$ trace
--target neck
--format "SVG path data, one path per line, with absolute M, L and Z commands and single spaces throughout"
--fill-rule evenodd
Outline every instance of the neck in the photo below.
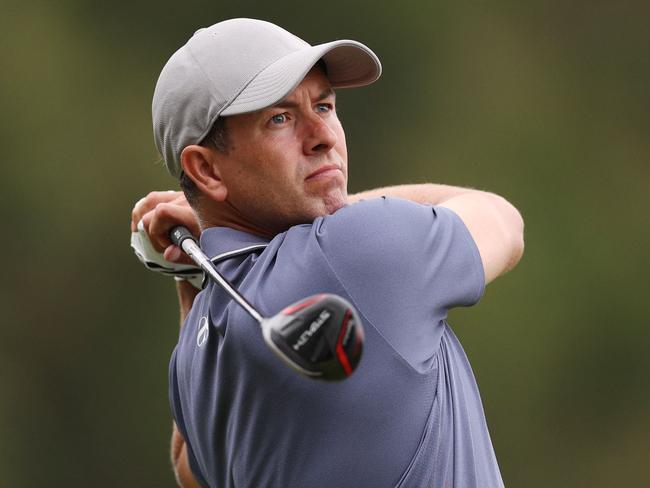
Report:
M 199 219 L 199 224 L 202 231 L 208 228 L 215 227 L 228 227 L 233 229 L 271 239 L 276 235 L 286 229 L 276 229 L 269 226 L 260 225 L 252 222 L 236 208 L 227 201 L 225 202 L 201 202 L 205 204 L 198 206 L 196 213 Z

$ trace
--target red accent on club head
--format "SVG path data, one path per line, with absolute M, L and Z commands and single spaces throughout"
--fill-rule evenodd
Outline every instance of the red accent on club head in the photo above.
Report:
M 350 376 L 353 372 L 351 367 L 347 356 L 343 348 L 342 341 L 346 334 L 349 320 L 352 314 L 350 310 L 347 310 L 343 320 L 342 328 L 336 343 L 336 353 L 338 357 L 339 361 L 343 368 L 344 372 L 346 376 Z
M 297 304 L 287 307 L 280 312 L 285 315 L 290 315 L 294 313 L 315 303 L 325 297 L 325 294 L 319 294 L 305 300 Z

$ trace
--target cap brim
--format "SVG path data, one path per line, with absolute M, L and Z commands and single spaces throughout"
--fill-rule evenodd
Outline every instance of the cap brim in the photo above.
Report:
M 376 55 L 363 44 L 350 40 L 339 40 L 299 50 L 284 56 L 263 70 L 249 82 L 228 106 L 219 113 L 224 116 L 246 113 L 260 110 L 276 103 L 293 91 L 321 57 L 327 66 L 327 77 L 334 88 L 354 87 L 367 85 L 378 79 L 381 73 L 381 64 Z

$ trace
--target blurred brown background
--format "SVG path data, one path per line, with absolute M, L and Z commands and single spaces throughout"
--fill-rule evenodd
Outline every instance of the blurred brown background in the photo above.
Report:
M 4 277 L 0 297 L 3 313 L 0 337 L 0 485 L 10 487 L 174 487 L 168 464 L 169 416 L 166 381 L 167 362 L 177 334 L 175 295 L 171 281 L 144 271 L 128 247 L 131 204 L 152 189 L 177 188 L 158 161 L 152 137 L 149 107 L 155 81 L 166 59 L 198 28 L 226 18 L 244 16 L 272 20 L 313 43 L 348 37 L 367 43 L 383 60 L 384 76 L 370 88 L 340 92 L 339 106 L 349 142 L 352 191 L 396 183 L 432 181 L 487 189 L 504 195 L 520 209 L 526 220 L 526 254 L 516 271 L 491 285 L 479 307 L 454 312 L 452 320 L 476 372 L 502 473 L 507 487 L 579 487 L 650 486 L 649 448 L 650 416 L 648 301 L 650 118 L 649 3 L 624 1 L 370 2 L 157 1 L 0 1 L 0 124 Z

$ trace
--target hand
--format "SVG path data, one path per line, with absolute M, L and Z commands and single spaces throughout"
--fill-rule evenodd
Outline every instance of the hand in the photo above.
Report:
M 153 246 L 156 251 L 162 253 L 165 260 L 175 263 L 194 264 L 191 259 L 182 252 L 180 248 L 172 244 L 169 238 L 169 231 L 176 225 L 185 225 L 196 238 L 200 235 L 200 228 L 198 220 L 182 192 L 178 191 L 154 191 L 138 201 L 133 208 L 131 219 L 131 233 L 138 232 L 138 225 L 140 221 Z
M 196 236 L 199 232 L 199 227 L 195 215 L 181 192 L 168 191 L 166 192 L 152 192 L 136 203 L 132 212 L 131 229 L 131 246 L 136 256 L 144 265 L 148 269 L 169 276 L 173 276 L 177 280 L 187 281 L 200 291 L 204 276 L 202 270 L 195 265 L 189 257 L 169 240 L 169 230 L 176 225 L 183 224 Z M 186 289 L 179 284 L 179 291 Z M 191 295 L 190 304 L 196 292 Z

